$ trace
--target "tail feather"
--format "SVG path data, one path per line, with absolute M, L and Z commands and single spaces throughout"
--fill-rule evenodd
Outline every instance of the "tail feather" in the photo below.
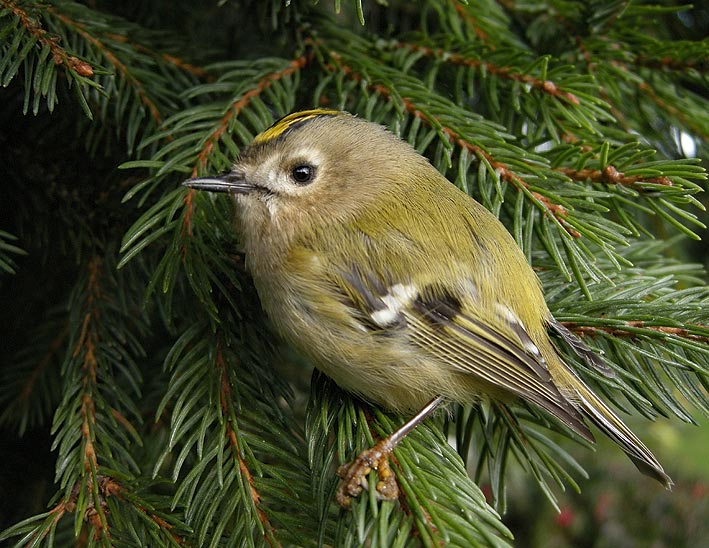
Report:
M 608 406 L 596 396 L 585 385 L 575 389 L 578 398 L 577 403 L 581 411 L 588 417 L 591 422 L 616 443 L 629 457 L 641 473 L 653 478 L 661 483 L 668 489 L 672 488 L 673 482 L 654 455 Z

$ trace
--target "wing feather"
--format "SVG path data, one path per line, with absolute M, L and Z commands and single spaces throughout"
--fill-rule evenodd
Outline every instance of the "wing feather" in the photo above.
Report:
M 495 388 L 519 397 L 544 409 L 589 440 L 594 440 L 579 412 L 559 391 L 552 381 L 545 364 L 539 362 L 539 356 L 526 352 L 511 330 L 508 334 L 502 329 L 496 329 L 444 303 L 417 299 L 405 313 L 411 340 L 425 350 L 461 372 L 471 375 Z
M 587 439 L 594 440 L 579 412 L 554 384 L 543 357 L 520 321 L 514 321 L 514 314 L 508 309 L 507 314 L 492 312 L 489 318 L 476 317 L 475 310 L 463 308 L 453 289 L 440 286 L 417 288 L 408 280 L 397 281 L 389 279 L 385 282 L 374 272 L 359 265 L 338 270 L 337 277 L 349 303 L 366 328 L 390 335 L 388 341 L 403 337 L 429 355 L 432 361 L 443 362 L 444 367 L 471 376 L 477 384 L 489 387 L 490 391 L 507 393 L 541 407 Z

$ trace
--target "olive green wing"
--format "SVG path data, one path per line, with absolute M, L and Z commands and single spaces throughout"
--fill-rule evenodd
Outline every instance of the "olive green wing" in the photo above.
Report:
M 464 306 L 461 302 L 474 302 L 476 295 L 461 295 L 459 287 L 455 289 L 440 286 L 418 287 L 409 280 L 398 281 L 386 279 L 376 273 L 363 271 L 361 266 L 339 271 L 340 284 L 364 327 L 392 337 L 404 337 L 434 359 L 441 360 L 452 369 L 473 377 L 476 385 L 489 388 L 490 393 L 505 393 L 516 396 L 545 410 L 591 442 L 593 437 L 576 408 L 559 390 L 553 381 L 544 358 L 521 323 L 509 308 L 499 305 L 485 316 L 477 313 L 470 305 Z
M 443 359 L 454 368 L 478 378 L 485 383 L 514 395 L 545 410 L 590 441 L 594 441 L 593 436 L 574 405 L 562 394 L 554 383 L 543 356 L 525 330 L 510 311 L 501 306 L 495 314 L 500 318 L 495 322 L 477 317 L 473 311 L 462 309 L 456 299 L 450 297 L 442 298 L 420 297 L 412 302 L 412 307 L 404 312 L 412 340 L 424 349 Z

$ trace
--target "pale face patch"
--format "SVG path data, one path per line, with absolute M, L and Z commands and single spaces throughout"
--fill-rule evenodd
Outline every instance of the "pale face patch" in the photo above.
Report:
M 282 157 L 274 157 L 261 169 L 265 169 L 266 187 L 275 194 L 287 196 L 296 196 L 310 191 L 311 184 L 303 185 L 299 185 L 293 178 L 292 173 L 293 169 L 300 165 L 305 165 L 312 166 L 316 171 L 316 175 L 323 163 L 322 155 L 318 149 L 311 147 L 301 147 Z
M 299 185 L 293 178 L 292 172 L 294 168 L 300 165 L 312 166 L 317 172 L 322 164 L 322 155 L 316 148 L 304 146 L 282 155 L 272 155 L 260 164 L 252 167 L 246 179 L 256 181 L 258 186 L 267 192 L 260 195 L 259 199 L 265 206 L 271 218 L 275 218 L 282 207 L 288 203 L 288 197 L 300 195 L 309 192 L 312 185 Z

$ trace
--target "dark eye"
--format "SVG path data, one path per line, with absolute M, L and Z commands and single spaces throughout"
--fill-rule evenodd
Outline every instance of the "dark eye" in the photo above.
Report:
M 308 184 L 312 182 L 315 176 L 315 167 L 311 165 L 305 164 L 301 164 L 303 165 L 298 165 L 292 169 L 291 174 L 292 177 L 295 182 L 300 185 L 304 185 Z

